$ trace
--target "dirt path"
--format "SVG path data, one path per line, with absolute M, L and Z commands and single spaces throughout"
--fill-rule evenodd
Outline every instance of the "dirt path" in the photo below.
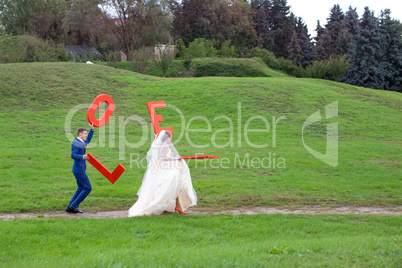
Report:
M 195 215 L 208 214 L 212 215 L 225 214 L 237 215 L 242 214 L 274 214 L 278 213 L 283 214 L 358 214 L 381 215 L 402 215 L 402 206 L 399 206 L 391 208 L 373 207 L 370 206 L 360 207 L 345 206 L 339 207 L 305 206 L 291 209 L 285 208 L 263 207 L 258 207 L 240 208 L 232 210 L 225 210 L 217 211 L 210 208 L 195 207 L 188 210 L 188 215 Z M 33 218 L 113 218 L 123 218 L 127 217 L 127 210 L 121 211 L 111 211 L 92 213 L 76 214 L 72 214 L 64 212 L 32 213 L 6 214 L 0 214 L 0 220 L 11 220 Z

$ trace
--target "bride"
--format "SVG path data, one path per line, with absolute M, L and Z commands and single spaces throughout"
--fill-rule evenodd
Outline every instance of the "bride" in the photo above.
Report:
M 186 162 L 181 159 L 172 142 L 172 133 L 169 131 L 162 130 L 157 138 L 153 142 L 150 149 L 147 154 L 147 168 L 140 188 L 137 193 L 138 197 L 137 202 L 128 210 L 128 217 L 144 215 L 159 215 L 166 211 L 171 212 L 177 211 L 182 214 L 188 214 L 184 212 L 190 206 L 196 205 L 197 201 L 197 197 L 192 185 L 189 169 Z

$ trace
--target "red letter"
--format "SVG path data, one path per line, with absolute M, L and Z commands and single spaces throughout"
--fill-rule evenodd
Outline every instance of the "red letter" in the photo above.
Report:
M 108 95 L 104 94 L 101 94 L 96 97 L 92 104 L 87 112 L 87 118 L 89 123 L 94 125 L 96 127 L 100 127 L 106 124 L 110 118 L 113 113 L 114 109 L 115 108 L 113 99 Z M 101 102 L 106 102 L 108 106 L 105 112 L 102 117 L 98 120 L 95 119 L 95 113 L 99 106 Z
M 163 121 L 162 115 L 158 114 L 157 116 L 155 109 L 158 108 L 165 108 L 166 106 L 165 102 L 163 101 L 159 101 L 155 102 L 148 102 L 147 105 L 151 120 L 152 124 L 154 128 L 154 132 L 155 134 L 159 134 L 161 130 L 168 130 L 174 133 L 173 129 L 172 127 L 160 129 L 159 122 Z
M 92 165 L 104 176 L 105 176 L 113 185 L 126 169 L 125 167 L 120 164 L 117 166 L 113 172 L 113 173 L 109 171 L 106 167 L 97 160 L 94 156 L 89 153 L 86 155 L 89 157 L 88 162 Z

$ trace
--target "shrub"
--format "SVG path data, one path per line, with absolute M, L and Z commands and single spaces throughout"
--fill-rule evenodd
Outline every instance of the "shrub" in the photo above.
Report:
M 219 55 L 222 57 L 232 58 L 236 56 L 235 49 L 235 47 L 234 46 L 230 46 L 231 42 L 231 40 L 227 40 L 222 43 L 221 48 L 219 52 Z
M 346 55 L 332 55 L 327 61 L 328 70 L 328 74 L 327 75 L 330 80 L 338 81 L 346 72 L 349 67 L 351 60 L 347 59 Z
M 132 60 L 131 64 L 133 69 L 140 73 L 144 73 L 145 72 L 149 69 L 148 64 L 147 66 L 148 61 L 152 59 L 154 55 L 153 51 L 149 50 L 144 47 L 141 48 L 133 51 L 130 51 L 129 55 Z
M 328 70 L 328 67 L 325 61 L 324 60 L 322 61 L 313 61 L 312 64 L 306 67 L 306 71 L 310 77 L 315 78 L 319 78 L 321 79 L 325 77 Z
M 233 64 L 218 62 L 211 62 L 209 63 L 202 64 L 197 67 L 196 75 L 197 77 L 214 76 L 237 77 L 266 77 L 267 75 L 263 72 L 257 69 L 247 65 L 243 64 Z
M 62 45 L 57 45 L 49 41 L 45 41 L 31 36 L 25 35 L 20 36 L 5 36 L 0 38 L 0 47 L 2 51 L 2 54 L 0 58 L 0 62 L 5 63 L 28 62 L 44 62 L 67 61 L 71 58 Z
M 193 58 L 206 57 L 212 57 L 217 56 L 218 52 L 215 47 L 215 42 L 213 41 L 207 40 L 203 38 L 198 38 L 200 39 L 195 39 L 193 42 L 189 43 L 189 47 L 183 49 L 181 46 L 182 52 L 181 50 L 182 57 L 189 57 Z
M 159 56 L 158 54 L 159 59 L 155 59 L 155 63 L 157 67 L 158 67 L 162 70 L 163 76 L 164 78 L 170 65 L 173 61 L 177 51 L 176 47 L 175 45 L 172 49 L 170 45 L 164 45 L 166 46 L 162 46 L 158 47 Z
M 347 69 L 349 68 L 350 60 L 346 58 L 346 55 L 333 55 L 328 59 L 320 61 L 313 61 L 313 63 L 306 68 L 306 70 L 310 77 L 337 81 L 345 74 Z
M 284 59 L 283 57 L 280 57 L 278 60 L 280 68 L 280 70 L 286 73 L 287 74 L 297 77 L 306 77 L 308 76 L 306 70 L 303 68 L 295 65 L 292 61 L 288 59 Z
M 273 53 L 265 49 L 254 48 L 251 52 L 251 56 L 255 57 L 259 57 L 262 58 L 262 59 L 266 65 L 273 69 L 277 70 L 281 70 L 280 62 L 278 60 Z
M 104 53 L 104 56 L 108 66 L 114 67 L 117 68 L 118 66 L 118 62 L 122 61 L 121 60 L 121 52 L 119 51 L 110 51 L 106 53 Z

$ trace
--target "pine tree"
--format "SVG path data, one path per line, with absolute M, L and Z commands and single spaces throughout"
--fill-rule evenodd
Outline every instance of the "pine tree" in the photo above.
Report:
M 318 60 L 323 60 L 329 58 L 329 56 L 333 54 L 333 50 L 331 44 L 331 37 L 326 28 L 321 28 L 320 30 L 319 28 L 320 34 L 321 35 L 317 35 L 316 41 L 315 55 L 315 59 Z M 318 25 L 317 27 L 322 27 Z
M 298 66 L 301 66 L 303 57 L 301 54 L 301 49 L 297 35 L 296 30 L 294 30 L 291 41 L 288 47 L 288 52 L 289 54 L 288 59 L 292 60 L 293 63 Z
M 272 35 L 274 44 L 273 53 L 278 57 L 287 57 L 288 53 L 287 49 L 291 41 L 292 35 L 295 25 L 294 19 L 291 18 L 289 10 L 291 8 L 287 4 L 287 0 L 273 0 L 270 21 L 270 27 L 272 31 Z
M 356 8 L 353 9 L 350 5 L 349 8 L 345 15 L 344 22 L 345 25 L 349 33 L 351 33 L 354 37 L 357 33 L 358 29 L 358 17 L 359 17 L 356 11 Z
M 383 89 L 385 85 L 385 75 L 381 60 L 382 52 L 380 44 L 381 42 L 381 35 L 378 24 L 378 21 L 373 12 L 366 7 L 362 18 L 359 24 L 359 28 L 354 45 L 350 52 L 349 56 L 353 63 L 352 67 L 348 69 L 345 75 L 341 80 L 343 82 L 354 85 L 379 89 Z
M 314 55 L 314 49 L 309 33 L 308 35 L 308 30 L 306 25 L 303 21 L 302 18 L 298 17 L 297 19 L 296 17 L 296 26 L 295 30 L 297 34 L 298 43 L 301 49 L 300 54 L 302 58 L 301 61 L 301 67 L 305 67 L 309 65 L 313 59 Z
M 390 16 L 391 11 L 387 9 L 382 11 L 380 19 L 380 29 L 382 36 L 381 40 L 382 56 L 382 67 L 384 68 L 385 78 L 385 82 L 384 89 L 389 90 L 398 91 L 402 91 L 402 41 L 401 37 L 402 33 L 402 29 L 401 24 L 397 21 L 392 19 Z
M 344 22 L 345 16 L 338 3 L 330 9 L 330 15 L 325 26 L 328 34 L 329 34 L 329 40 L 331 49 L 327 52 L 331 53 L 326 56 L 328 57 L 333 54 L 345 54 L 348 50 L 348 43 L 352 40 L 352 36 L 349 35 L 346 26 Z
M 268 50 L 272 51 L 274 46 L 272 35 L 270 27 L 270 20 L 272 4 L 270 0 L 251 0 L 251 7 L 255 14 L 253 19 L 255 26 L 256 33 L 259 39 L 259 42 L 262 47 Z

